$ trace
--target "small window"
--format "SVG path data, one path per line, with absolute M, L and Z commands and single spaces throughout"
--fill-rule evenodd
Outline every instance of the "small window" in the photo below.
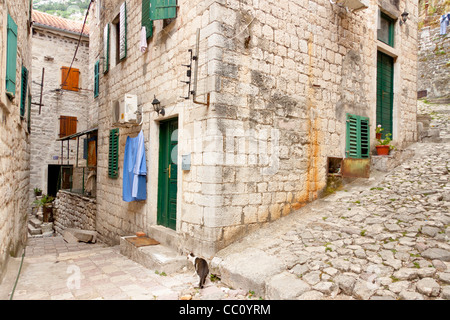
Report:
M 70 74 L 69 71 L 69 67 L 62 67 L 61 70 L 61 81 L 62 89 L 65 90 L 75 91 L 79 91 L 79 73 L 80 75 L 79 69 L 74 68 L 70 68 Z
M 347 114 L 346 127 L 346 156 L 350 158 L 356 158 L 360 159 L 369 158 L 370 146 L 369 118 L 350 114 Z
M 59 121 L 60 119 L 60 131 L 59 136 L 60 138 L 68 136 L 77 133 L 77 119 L 76 117 L 66 116 L 60 116 Z
M 94 98 L 98 97 L 99 93 L 99 83 L 100 65 L 100 61 L 98 61 L 95 63 L 94 72 Z
M 377 34 L 378 41 L 379 40 L 393 47 L 394 45 L 394 20 L 389 17 L 385 14 L 384 13 L 380 13 L 380 17 L 379 26 Z

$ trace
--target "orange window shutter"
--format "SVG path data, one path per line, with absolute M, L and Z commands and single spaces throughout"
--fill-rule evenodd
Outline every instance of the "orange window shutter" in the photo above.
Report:
M 70 77 L 69 75 L 70 80 L 70 84 L 71 88 L 70 90 L 75 91 L 79 91 L 79 70 L 74 68 L 72 68 L 70 72 Z
M 67 120 L 68 120 L 66 116 L 60 116 L 60 135 L 59 133 L 60 138 L 65 137 L 67 132 Z
M 69 78 L 67 76 L 69 67 L 62 67 L 61 70 L 61 81 L 62 89 L 67 90 L 69 90 Z
M 77 133 L 77 118 L 75 117 L 68 117 L 69 119 L 69 126 L 67 135 L 71 135 Z

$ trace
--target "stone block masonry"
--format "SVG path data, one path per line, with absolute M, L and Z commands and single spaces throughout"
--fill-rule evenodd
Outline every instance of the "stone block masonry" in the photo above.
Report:
M 28 112 L 26 107 L 29 100 L 28 95 L 22 98 L 21 93 L 23 80 L 22 73 L 22 66 L 28 70 L 27 94 L 31 87 L 31 39 L 29 25 L 29 0 L 18 0 L 16 1 L 0 1 L 0 50 L 1 54 L 0 61 L 0 204 L 0 283 L 2 280 L 3 274 L 10 256 L 20 256 L 26 243 L 27 231 L 27 214 L 30 204 L 28 195 L 29 187 L 30 138 L 28 128 Z M 15 61 L 15 98 L 8 97 L 6 91 L 6 84 L 7 66 L 12 67 L 11 60 Z M 8 17 L 9 15 L 17 26 L 17 41 L 15 41 L 11 30 L 8 30 Z M 10 41 L 17 44 L 17 51 L 10 50 L 15 46 L 9 47 L 9 53 L 15 55 L 14 59 L 7 59 L 7 45 Z M 25 105 L 25 111 L 23 115 L 20 113 L 21 105 Z
M 54 228 L 57 234 L 63 234 L 63 231 L 67 228 L 71 228 L 96 231 L 96 214 L 97 208 L 96 199 L 83 196 L 79 194 L 68 192 L 69 191 L 60 190 L 57 195 L 57 197 L 54 201 L 54 208 L 53 212 L 54 216 Z

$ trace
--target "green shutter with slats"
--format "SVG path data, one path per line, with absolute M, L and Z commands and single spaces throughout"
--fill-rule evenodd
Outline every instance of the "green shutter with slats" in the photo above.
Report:
M 381 52 L 377 52 L 377 84 L 376 117 L 376 125 L 381 124 L 383 128 L 382 137 L 384 139 L 387 133 L 393 134 L 393 104 L 394 92 L 393 88 L 394 82 L 394 62 L 393 58 Z
M 358 116 L 350 114 L 347 114 L 346 127 L 346 153 L 347 157 L 352 158 L 369 158 L 370 148 L 370 137 L 369 118 L 365 117 Z
M 99 81 L 100 65 L 100 61 L 98 61 L 95 63 L 94 72 L 94 98 L 98 97 L 99 93 Z
M 125 2 L 121 5 L 120 9 L 120 13 L 119 32 L 119 59 L 122 60 L 126 58 L 127 54 L 127 17 L 126 2 Z
M 147 39 L 153 36 L 153 22 L 150 18 L 150 0 L 142 0 L 142 7 L 141 26 L 146 28 L 146 33 Z
M 30 93 L 28 95 L 28 103 L 27 124 L 28 132 L 31 133 L 31 103 L 32 97 Z
M 119 129 L 118 128 L 110 130 L 109 141 L 109 149 L 108 170 L 108 176 L 111 178 L 117 178 L 119 173 L 118 170 L 119 152 Z
M 109 34 L 110 26 L 111 25 L 107 24 L 104 29 L 104 71 L 105 75 L 109 70 L 109 49 L 110 45 Z
M 17 58 L 17 25 L 8 13 L 7 22 L 7 52 L 6 75 L 6 92 L 9 97 L 14 97 L 16 92 L 16 74 L 17 66 L 16 68 Z
M 28 80 L 28 71 L 23 65 L 22 67 L 22 71 L 21 76 L 22 80 L 21 87 L 21 91 L 20 110 L 20 116 L 23 117 L 25 116 L 25 106 L 27 96 Z
M 176 18 L 177 14 L 177 1 L 175 0 L 150 0 L 150 19 L 153 20 L 160 20 L 165 19 Z

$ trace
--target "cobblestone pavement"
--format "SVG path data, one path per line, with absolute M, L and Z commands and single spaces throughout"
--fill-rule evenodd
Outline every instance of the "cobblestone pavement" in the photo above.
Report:
M 410 147 L 415 150 L 415 156 L 385 175 L 381 173 L 346 186 L 336 193 L 312 203 L 220 252 L 214 262 L 215 267 L 228 275 L 229 282 L 237 279 L 249 286 L 254 286 L 265 292 L 266 298 L 303 299 L 450 299 L 450 186 L 449 182 L 450 156 L 449 129 L 450 105 L 428 105 L 421 103 L 419 110 L 423 112 L 432 110 L 432 127 L 440 128 L 442 137 L 447 139 L 440 143 L 418 143 Z M 273 261 L 273 267 L 263 275 L 256 270 L 263 261 Z M 251 273 L 239 269 L 238 264 L 247 266 Z M 253 255 L 252 260 L 244 257 Z
M 198 277 L 193 275 L 192 270 L 175 274 L 166 274 L 162 271 L 150 270 L 120 254 L 118 246 L 111 247 L 101 244 L 90 244 L 82 243 L 72 244 L 66 243 L 62 237 L 54 237 L 29 239 L 23 264 L 18 283 L 13 296 L 13 300 L 89 300 L 93 299 L 136 300 L 171 300 L 183 298 L 196 300 L 225 299 L 241 300 L 250 299 L 247 292 L 240 290 L 232 290 L 218 282 L 207 281 L 205 288 L 197 289 Z M 20 258 L 16 258 L 9 264 L 7 274 L 0 287 L 0 299 L 9 299 L 11 294 L 20 264 Z

